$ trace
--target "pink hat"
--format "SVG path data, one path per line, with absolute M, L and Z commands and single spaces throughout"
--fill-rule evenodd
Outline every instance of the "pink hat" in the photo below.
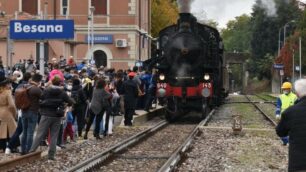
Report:
M 127 75 L 131 77 L 137 76 L 136 75 L 136 73 L 135 72 L 131 72 Z

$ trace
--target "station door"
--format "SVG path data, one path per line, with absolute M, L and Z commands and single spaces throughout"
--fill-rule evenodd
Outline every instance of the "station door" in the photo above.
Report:
M 107 65 L 107 56 L 105 52 L 101 50 L 98 50 L 94 52 L 94 58 L 97 69 L 98 68 L 102 66 L 106 67 Z

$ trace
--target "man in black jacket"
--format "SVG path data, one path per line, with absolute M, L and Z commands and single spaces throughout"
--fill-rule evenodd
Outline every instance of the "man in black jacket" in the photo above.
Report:
M 123 79 L 124 76 L 123 71 L 118 71 L 116 78 L 116 80 L 114 84 L 115 86 L 115 88 L 120 97 L 119 103 L 120 113 L 123 114 L 124 114 L 124 90 L 123 86 L 124 80 L 123 81 L 124 77 Z
M 301 79 L 295 82 L 295 88 L 297 95 L 299 98 L 295 105 L 290 107 L 282 113 L 280 121 L 276 129 L 277 135 L 281 137 L 289 136 L 289 161 L 288 170 L 289 172 L 294 171 L 306 171 L 306 113 L 305 115 L 306 109 L 306 79 Z
M 73 78 L 73 86 L 71 92 L 71 96 L 75 103 L 73 106 L 73 110 L 72 113 L 74 118 L 73 121 L 75 121 L 75 117 L 77 119 L 78 133 L 78 137 L 82 137 L 82 131 L 84 127 L 85 123 L 85 112 L 87 104 L 87 98 L 83 89 L 81 85 L 81 83 L 79 79 L 75 78 L 74 80 Z
M 136 73 L 132 72 L 131 71 L 128 75 L 129 79 L 123 83 L 124 97 L 125 117 L 124 115 L 125 119 L 124 124 L 127 126 L 132 126 L 133 114 L 134 116 L 135 111 L 138 94 L 138 90 L 136 82 L 132 79 L 135 77 Z
M 64 116 L 65 110 L 65 103 L 68 103 L 68 106 L 72 106 L 72 104 L 74 104 L 73 100 L 69 98 L 69 97 L 62 87 L 60 87 L 61 81 L 61 79 L 57 76 L 55 76 L 52 80 L 52 85 L 44 90 L 42 95 L 41 98 L 40 108 L 41 118 L 37 131 L 37 135 L 36 136 L 33 144 L 30 151 L 31 152 L 35 151 L 38 147 L 40 143 L 40 141 L 44 139 L 47 134 L 49 129 L 50 129 L 51 142 L 50 145 L 48 155 L 48 159 L 51 160 L 55 160 L 54 155 L 55 157 L 57 140 L 61 122 L 61 118 Z

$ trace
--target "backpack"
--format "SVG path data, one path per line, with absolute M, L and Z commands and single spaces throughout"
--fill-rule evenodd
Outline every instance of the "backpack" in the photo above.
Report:
M 17 108 L 22 110 L 26 110 L 30 107 L 31 103 L 31 98 L 30 100 L 29 95 L 28 93 L 29 89 L 33 87 L 34 86 L 24 85 L 23 86 L 17 89 L 16 88 L 15 95 L 15 103 Z
M 71 91 L 71 98 L 75 101 L 75 105 L 80 105 L 81 104 L 81 100 L 79 94 L 79 90 L 75 90 Z

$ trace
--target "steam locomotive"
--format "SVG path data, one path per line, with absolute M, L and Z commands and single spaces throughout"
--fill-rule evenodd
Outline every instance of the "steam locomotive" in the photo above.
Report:
M 219 33 L 215 28 L 198 23 L 196 18 L 191 13 L 180 13 L 177 24 L 169 26 L 160 31 L 158 40 L 156 57 L 150 59 L 150 65 L 157 70 L 158 79 L 156 95 L 161 99 L 165 99 L 167 112 L 166 117 L 168 120 L 172 120 L 176 117 L 184 114 L 190 111 L 200 111 L 203 118 L 209 113 L 210 109 L 221 104 L 224 97 L 223 80 L 223 44 Z

